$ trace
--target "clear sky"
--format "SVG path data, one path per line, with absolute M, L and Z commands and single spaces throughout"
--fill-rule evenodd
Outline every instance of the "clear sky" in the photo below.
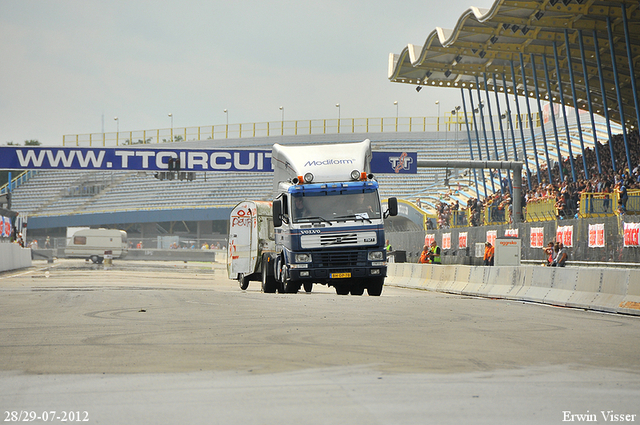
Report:
M 434 27 L 452 28 L 468 6 L 491 7 L 492 0 L 410 0 L 395 2 L 378 0 L 260 1 L 183 0 L 179 1 L 0 0 L 0 145 L 37 138 L 43 145 L 61 145 L 64 134 L 114 132 L 118 116 L 120 131 L 170 128 L 172 112 L 174 128 L 225 124 L 228 115 L 229 123 L 280 121 L 282 105 L 285 120 L 337 118 L 339 102 L 341 118 L 395 117 L 397 100 L 400 117 L 436 116 L 438 99 L 443 113 L 460 104 L 459 90 L 427 87 L 418 94 L 412 86 L 388 81 L 388 53 L 400 53 L 408 43 L 422 45 Z

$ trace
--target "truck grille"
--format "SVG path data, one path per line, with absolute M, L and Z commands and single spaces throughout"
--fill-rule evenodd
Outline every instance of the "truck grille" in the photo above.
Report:
M 365 266 L 367 263 L 367 251 L 351 251 L 349 252 L 317 252 L 312 254 L 312 258 L 314 267 L 346 267 Z
M 369 246 L 377 244 L 377 237 L 376 232 L 354 232 L 352 233 L 333 233 L 311 234 L 303 234 L 300 239 L 302 249 L 338 246 L 342 247 L 349 246 Z
M 320 245 L 323 246 L 341 244 L 354 244 L 358 243 L 358 235 L 355 233 L 351 234 L 348 234 L 336 236 L 337 235 L 321 235 L 320 240 Z

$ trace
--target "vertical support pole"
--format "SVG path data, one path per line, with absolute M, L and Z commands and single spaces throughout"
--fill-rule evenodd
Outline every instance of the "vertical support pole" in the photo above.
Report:
M 508 155 L 503 125 L 502 120 L 502 115 L 500 107 L 498 92 L 497 87 L 497 82 L 495 73 L 492 74 L 494 85 L 494 92 L 496 104 L 497 112 L 499 119 L 499 126 L 500 130 L 503 149 L 504 158 L 505 162 L 509 160 Z M 507 172 L 507 176 L 509 183 L 510 188 L 512 188 L 511 172 L 509 169 Z M 496 153 L 498 161 L 500 159 Z M 504 88 L 506 92 L 506 87 L 504 87 Z
M 576 89 L 571 56 L 571 52 L 568 34 L 568 30 L 566 28 L 564 31 L 567 65 L 569 72 L 572 95 L 574 102 L 574 108 L 579 139 L 582 155 L 582 159 L 584 171 L 585 179 L 589 180 L 589 172 L 585 153 L 584 142 L 579 114 L 578 99 Z
M 618 75 L 617 68 L 614 43 L 611 25 L 611 19 L 607 15 L 607 27 L 610 46 L 610 51 L 612 59 L 612 65 L 617 97 L 620 119 L 626 153 L 627 164 L 630 172 L 633 168 L 631 164 L 630 153 L 627 134 L 626 130 L 624 110 L 622 100 L 621 88 Z
M 636 79 L 633 62 L 633 58 L 631 48 L 631 43 L 629 33 L 626 9 L 626 5 L 623 3 L 621 3 L 622 10 L 623 26 L 624 24 L 625 42 L 630 72 L 632 89 L 634 98 L 636 115 L 636 129 L 640 134 L 640 101 L 638 97 L 638 92 L 636 84 Z
M 461 87 L 461 94 L 463 109 L 465 116 L 465 121 L 467 132 L 470 150 L 470 154 L 471 160 L 474 160 L 473 149 L 470 130 L 466 104 L 464 94 L 464 88 Z M 480 194 L 478 186 L 478 182 L 476 170 L 474 168 L 474 176 L 477 198 L 480 199 Z
M 488 89 L 487 78 L 486 73 L 483 73 L 484 86 L 485 92 L 485 97 L 487 105 L 490 126 L 493 140 L 495 159 L 499 161 L 499 156 L 497 147 L 495 130 L 493 122 L 493 117 Z M 501 170 L 497 169 L 499 178 L 500 184 L 499 183 L 501 193 L 504 193 L 502 182 L 502 177 Z
M 527 154 L 526 149 L 526 145 L 523 128 L 522 121 L 519 104 L 517 90 L 517 83 L 513 61 L 510 61 L 511 70 L 513 87 L 514 96 L 516 107 L 517 112 L 518 122 L 520 129 L 521 140 L 523 148 L 523 154 L 526 170 L 527 168 L 527 177 L 528 189 L 531 190 L 532 189 L 531 182 L 531 175 L 529 167 Z
M 512 203 L 513 207 L 513 222 L 516 223 L 522 222 L 522 206 L 521 204 L 522 196 L 521 192 L 522 188 L 522 168 L 518 165 L 514 170 Z
M 553 183 L 553 180 L 551 166 L 551 162 L 549 156 L 544 124 L 544 118 L 541 105 L 539 85 L 538 83 L 537 74 L 534 55 L 531 52 L 530 57 L 531 65 L 532 65 L 534 85 L 535 89 L 538 111 L 540 118 L 541 133 L 543 141 L 545 158 L 546 158 L 549 183 Z
M 473 100 L 471 88 L 469 88 L 470 103 L 472 114 L 472 126 L 475 132 L 478 151 L 479 160 L 482 160 L 482 153 L 481 149 L 478 129 L 478 125 L 476 122 L 475 110 L 475 106 L 473 102 Z
M 473 125 L 475 132 L 478 149 L 479 160 L 482 160 L 482 153 L 480 143 L 480 139 L 479 135 L 478 126 L 476 119 L 474 108 L 475 108 L 473 101 L 473 99 L 471 87 L 469 87 L 470 104 L 471 106 Z M 486 184 L 486 180 L 484 176 L 484 171 L 482 171 L 482 180 L 484 191 L 485 198 L 488 194 L 488 192 Z
M 567 141 L 567 145 L 569 153 L 569 157 L 573 182 L 577 181 L 577 178 L 575 170 L 573 154 L 572 153 L 572 145 L 569 130 L 567 117 L 564 96 L 561 78 L 561 72 L 559 62 L 556 42 L 554 40 L 553 44 L 554 54 L 554 60 L 556 72 L 556 76 L 558 83 L 558 89 L 560 97 L 560 103 L 561 103 L 566 135 Z
M 524 96 L 527 109 L 527 114 L 529 123 L 534 156 L 537 174 L 537 178 L 538 184 L 542 184 L 541 172 L 538 155 L 535 136 L 534 127 L 530 106 L 528 89 L 526 81 L 526 75 L 524 62 L 522 53 L 519 54 L 521 69 L 523 88 L 526 96 Z
M 518 157 L 516 143 L 515 133 L 514 126 L 512 120 L 512 113 L 510 107 L 510 103 L 508 95 L 508 91 L 506 81 L 506 77 L 503 72 L 502 77 L 504 92 L 506 108 L 506 113 L 508 120 L 508 127 L 510 128 L 512 144 L 513 148 L 514 160 L 518 162 Z
M 600 156 L 598 147 L 598 143 L 596 129 L 591 97 L 591 92 L 589 84 L 589 77 L 587 69 L 583 38 L 581 30 L 578 30 L 578 36 L 583 72 L 587 102 L 589 110 L 591 125 L 593 136 L 594 148 L 596 156 L 597 165 L 598 169 L 598 173 L 601 174 L 602 172 Z
M 475 78 L 476 80 L 476 88 L 478 96 L 478 107 L 483 133 L 485 144 L 485 148 L 487 157 L 487 161 L 491 159 L 490 156 L 488 144 L 488 140 L 486 131 L 486 127 L 484 121 L 484 116 L 483 111 L 484 105 L 482 102 L 479 81 L 477 74 Z M 492 192 L 495 193 L 495 185 L 491 171 L 489 168 L 491 186 L 492 188 Z M 483 180 L 485 180 L 484 169 L 483 171 Z
M 604 82 L 602 65 L 600 56 L 598 39 L 597 36 L 597 31 L 593 29 L 594 49 L 597 63 L 600 86 L 602 98 L 603 112 L 605 118 L 609 140 L 608 144 L 610 152 L 613 173 L 616 174 L 616 167 L 613 146 L 613 139 L 610 122 L 608 105 L 607 100 L 607 93 Z
M 555 113 L 553 103 L 554 105 L 553 99 L 548 69 L 547 59 L 545 54 L 543 54 L 543 63 L 544 67 L 545 79 L 547 87 L 547 92 L 551 117 L 555 140 L 558 160 L 559 162 L 559 171 L 560 181 L 563 182 L 564 180 L 563 163 L 562 155 L 560 147 L 557 127 Z

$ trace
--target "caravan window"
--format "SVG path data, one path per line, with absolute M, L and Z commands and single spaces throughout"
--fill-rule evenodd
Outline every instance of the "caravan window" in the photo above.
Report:
M 73 244 L 76 245 L 86 245 L 86 237 L 84 236 L 74 236 Z

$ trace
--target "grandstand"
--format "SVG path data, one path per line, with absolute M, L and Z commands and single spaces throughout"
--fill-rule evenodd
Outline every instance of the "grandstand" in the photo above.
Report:
M 165 217 L 164 221 L 197 220 L 204 215 L 192 214 L 195 210 L 207 211 L 206 217 L 223 220 L 231 207 L 244 199 L 271 199 L 271 175 L 258 173 L 197 172 L 193 181 L 179 180 L 158 180 L 152 173 L 125 171 L 80 171 L 42 170 L 25 178 L 20 178 L 21 184 L 14 189 L 13 208 L 30 218 L 30 229 L 47 229 L 77 225 L 134 225 Z M 418 157 L 427 159 L 470 159 L 469 140 L 465 131 L 456 131 L 457 139 L 452 131 L 419 132 L 285 136 L 224 140 L 227 148 L 269 148 L 275 143 L 294 144 L 354 141 L 371 138 L 373 150 L 418 151 Z M 472 170 L 450 170 L 449 185 L 445 185 L 446 169 L 419 169 L 416 175 L 378 175 L 382 197 L 394 196 L 414 202 L 419 197 L 425 211 L 433 216 L 436 204 L 448 193 L 447 199 L 458 200 L 464 206 L 470 197 L 478 196 Z M 485 197 L 501 186 L 495 174 L 493 183 L 489 170 L 484 170 L 488 193 L 484 191 L 484 184 L 480 184 L 480 197 Z M 171 147 L 200 148 L 211 147 L 211 140 L 170 143 Z M 506 143 L 507 159 L 515 157 L 512 143 Z M 479 142 L 473 137 L 470 143 L 474 146 Z M 516 150 L 517 157 L 522 158 L 522 150 Z M 555 152 L 550 152 L 551 158 L 557 162 Z M 572 123 L 572 134 L 576 132 L 575 123 Z M 187 210 L 191 211 L 190 215 L 182 217 Z M 160 216 L 149 212 L 164 212 Z M 571 139 L 574 146 L 578 143 L 576 139 Z M 216 140 L 216 148 L 222 144 Z M 563 151 L 569 151 L 564 143 Z M 498 160 L 506 159 L 499 154 Z M 490 154 L 489 159 L 497 158 Z

